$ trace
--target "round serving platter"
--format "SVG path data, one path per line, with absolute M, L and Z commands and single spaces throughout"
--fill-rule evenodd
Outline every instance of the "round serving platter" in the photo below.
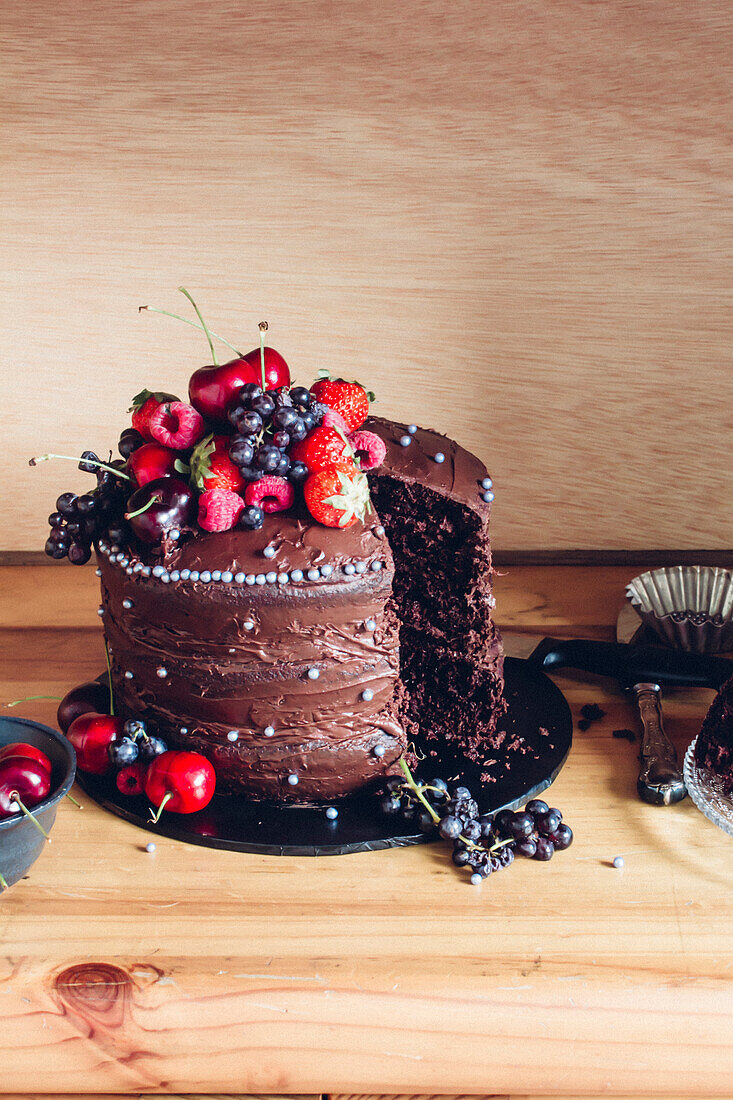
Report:
M 152 833 L 203 846 L 272 855 L 320 856 L 345 854 L 422 843 L 434 839 L 393 815 L 383 814 L 374 793 L 359 793 L 337 802 L 338 817 L 332 821 L 325 816 L 327 804 L 301 807 L 250 800 L 242 796 L 215 796 L 207 808 L 192 815 L 163 814 L 158 824 L 151 823 L 149 803 L 144 796 L 122 796 L 111 777 L 77 773 L 77 782 L 91 798 L 116 815 Z M 507 712 L 498 725 L 507 734 L 506 745 L 519 735 L 529 751 L 510 753 L 506 772 L 490 784 L 480 782 L 484 764 L 476 765 L 446 744 L 421 764 L 420 777 L 426 779 L 439 776 L 468 786 L 484 813 L 523 805 L 549 786 L 565 763 L 572 741 L 572 715 L 564 696 L 549 678 L 522 660 L 506 657 L 505 668 Z

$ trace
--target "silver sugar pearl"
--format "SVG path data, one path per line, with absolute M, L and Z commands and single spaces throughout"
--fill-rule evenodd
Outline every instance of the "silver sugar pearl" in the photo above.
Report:
M 320 678 L 320 669 L 313 667 L 308 669 L 307 675 L 309 679 L 314 681 Z
M 376 536 L 382 538 L 385 534 L 385 529 L 383 525 L 379 524 L 374 528 L 374 532 Z
M 148 842 L 145 847 L 146 853 L 153 854 L 157 849 L 157 845 L 153 842 Z
M 434 457 L 434 461 L 438 464 L 444 463 L 445 459 L 445 455 L 441 452 L 437 452 Z
M 481 494 L 484 501 L 488 503 L 492 502 L 495 498 L 494 491 L 488 490 Z
M 287 572 L 282 572 L 278 574 L 277 581 L 281 584 L 286 584 L 289 580 L 289 576 Z
M 265 574 L 258 574 L 255 578 L 256 584 L 262 586 L 267 583 Z
M 381 571 L 383 567 L 383 562 L 376 560 L 372 561 L 370 567 L 373 572 L 377 572 Z
M 299 779 L 297 775 L 293 773 L 288 776 L 288 783 L 292 786 L 298 785 Z
M 488 476 L 482 479 L 481 483 L 482 489 L 489 490 L 493 488 L 493 480 Z
M 101 570 L 98 566 L 95 570 L 95 573 L 97 577 L 101 577 Z
M 612 862 L 614 868 L 620 869 L 625 866 L 625 862 L 624 857 L 620 856 L 615 856 Z
M 100 605 L 97 612 L 98 616 L 102 617 L 104 614 L 104 608 Z
M 316 568 L 312 568 L 307 571 L 307 578 L 311 581 L 317 581 L 320 577 L 320 570 Z
M 168 531 L 168 536 L 171 540 L 176 541 L 180 538 L 180 532 L 177 528 L 173 528 Z
M 407 434 L 402 436 L 399 441 L 400 445 L 404 448 L 408 447 L 412 441 L 411 435 Z
M 269 738 L 274 736 L 276 730 L 270 724 L 264 728 L 263 732 L 264 736 Z
M 344 573 L 349 576 L 354 575 L 355 571 L 356 572 L 354 564 L 349 563 L 344 566 Z
M 386 748 L 382 745 L 376 745 L 373 751 L 375 757 L 380 758 L 384 756 L 386 752 Z
M 133 678 L 133 674 L 132 672 L 128 670 L 129 671 L 125 671 L 124 675 L 125 679 L 130 680 L 134 679 Z
M 235 742 L 239 739 L 239 734 L 237 730 L 230 730 L 227 734 L 227 740 L 231 742 Z
M 361 695 L 361 699 L 366 702 L 372 701 L 374 697 L 374 693 L 372 689 L 367 688 L 362 691 Z
M 230 571 L 225 571 L 221 573 L 221 578 L 222 582 L 227 583 L 231 583 L 233 580 L 233 573 Z
M 200 573 L 199 576 L 200 581 L 204 583 L 208 583 L 211 581 L 212 577 L 211 573 L 207 570 Z
M 231 655 L 236 655 L 236 648 L 229 648 L 228 652 L 230 656 Z
M 150 577 L 152 572 L 150 566 L 144 566 L 142 570 L 142 574 L 146 577 Z
M 275 571 L 271 571 L 266 574 L 266 579 L 267 583 L 274 584 L 277 580 L 278 575 Z
M 237 572 L 234 576 L 234 580 L 236 584 L 241 584 L 245 583 L 245 574 L 242 572 Z
M 222 577 L 222 572 L 219 570 L 214 570 L 211 574 L 211 579 L 216 582 L 221 581 Z
M 171 582 L 178 582 L 180 579 L 180 575 L 179 571 L 175 570 L 170 573 L 170 578 Z
M 253 574 L 247 574 L 245 578 L 245 582 L 247 586 L 253 586 L 256 582 L 256 576 Z
M 264 547 L 263 552 L 263 556 L 266 558 L 271 559 L 275 557 L 276 551 L 273 546 L 268 545 Z
M 338 819 L 338 809 L 332 806 L 326 807 L 325 815 L 327 819 L 332 821 Z
M 374 632 L 377 628 L 377 624 L 375 620 L 370 618 L 365 621 L 364 625 L 366 630 L 370 632 Z
M 122 607 L 128 610 L 133 608 L 133 602 L 130 598 L 125 598 L 122 602 Z
M 190 579 L 196 583 L 199 579 L 199 575 L 200 577 L 199 571 L 193 569 L 190 573 Z
M 166 570 L 160 577 L 159 579 L 161 583 L 166 584 L 170 582 L 170 575 Z
M 166 668 L 160 665 L 156 670 L 156 674 L 159 678 L 164 679 L 168 677 L 168 672 Z
M 326 577 L 331 576 L 333 572 L 333 568 L 330 564 L 326 564 L 320 567 L 321 576 Z
M 255 622 L 250 619 L 243 621 L 243 626 L 245 630 L 250 631 L 255 630 Z
M 188 728 L 186 727 L 180 727 L 180 734 L 184 736 L 188 734 Z
M 297 583 L 302 581 L 304 576 L 302 570 L 296 569 L 291 572 L 291 580 Z
M 411 435 L 414 435 L 417 431 L 417 425 L 413 424 L 409 424 L 407 428 L 407 432 Z
M 165 571 L 166 571 L 164 567 L 160 565 L 156 565 L 152 570 L 152 575 L 157 578 L 160 578 Z
M 356 562 L 354 567 L 357 574 L 362 574 L 366 571 L 367 567 L 366 563 L 362 561 Z

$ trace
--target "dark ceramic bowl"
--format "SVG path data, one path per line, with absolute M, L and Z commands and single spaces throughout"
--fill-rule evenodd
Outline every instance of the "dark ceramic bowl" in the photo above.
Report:
M 33 808 L 34 815 L 46 831 L 50 832 L 56 817 L 58 803 L 69 791 L 74 781 L 76 769 L 76 755 L 73 746 L 62 734 L 50 728 L 28 720 L 0 717 L 0 748 L 12 743 L 21 742 L 32 744 L 48 756 L 52 764 L 51 791 L 50 796 Z M 42 852 L 47 840 L 22 813 L 10 817 L 0 818 L 0 871 L 9 887 L 23 877 Z

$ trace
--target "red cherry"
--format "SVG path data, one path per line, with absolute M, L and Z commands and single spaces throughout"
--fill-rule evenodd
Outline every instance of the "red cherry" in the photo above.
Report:
M 0 761 L 10 758 L 22 758 L 32 760 L 44 768 L 51 776 L 52 766 L 49 757 L 39 749 L 32 745 L 27 743 L 14 743 L 4 746 L 0 751 Z
M 206 366 L 194 372 L 189 383 L 189 394 L 190 402 L 206 420 L 215 425 L 227 425 L 226 409 L 241 387 L 248 383 L 261 384 L 260 347 L 244 355 L 219 366 Z M 286 361 L 275 349 L 264 347 L 266 388 L 273 389 L 290 385 L 290 373 Z
M 141 541 L 152 544 L 158 543 L 172 529 L 180 529 L 190 524 L 196 515 L 196 505 L 195 496 L 189 485 L 179 477 L 165 477 L 154 479 L 132 494 L 128 502 L 126 515 L 135 534 Z
M 19 811 L 13 805 L 18 800 L 26 806 L 34 806 L 46 798 L 50 790 L 50 773 L 37 762 L 27 758 L 15 757 L 0 760 L 0 817 L 13 815 Z
M 178 456 L 175 452 L 155 442 L 149 442 L 140 447 L 129 456 L 127 463 L 127 470 L 132 476 L 140 487 L 157 478 L 175 475 L 175 462 Z
M 83 684 L 71 690 L 62 700 L 57 711 L 57 723 L 62 732 L 66 733 L 75 719 L 81 715 L 89 712 L 104 713 L 109 705 L 109 690 L 108 686 L 97 681 L 91 681 Z
M 86 713 L 75 719 L 68 730 L 67 737 L 76 750 L 79 768 L 88 773 L 98 775 L 106 774 L 111 768 L 108 752 L 109 744 L 121 735 L 124 723 L 121 718 L 93 713 Z
M 214 769 L 210 762 L 200 754 L 187 751 L 169 750 L 154 758 L 148 769 L 144 790 L 157 809 L 156 822 L 164 808 L 183 814 L 192 813 L 207 806 L 214 794 L 216 779 Z

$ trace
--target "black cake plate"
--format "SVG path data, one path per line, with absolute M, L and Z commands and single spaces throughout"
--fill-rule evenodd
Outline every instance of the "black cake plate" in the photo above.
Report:
M 298 807 L 247 799 L 242 796 L 215 795 L 207 808 L 189 816 L 164 812 L 157 824 L 150 823 L 149 801 L 143 796 L 128 797 L 119 792 L 112 778 L 77 772 L 77 781 L 87 795 L 114 814 L 150 832 L 198 845 L 260 854 L 304 856 L 337 855 L 423 843 L 433 839 L 395 816 L 382 813 L 374 793 L 362 793 L 337 801 L 338 817 L 332 821 L 325 816 L 327 804 Z M 483 813 L 521 806 L 549 786 L 562 768 L 572 744 L 572 715 L 564 696 L 549 678 L 522 659 L 505 658 L 505 695 L 508 709 L 498 728 L 507 732 L 506 745 L 519 735 L 529 751 L 508 753 L 509 766 L 493 783 L 482 783 L 481 774 L 486 765 L 476 765 L 446 743 L 439 747 L 437 757 L 428 756 L 419 768 L 420 778 L 440 777 L 469 786 Z

